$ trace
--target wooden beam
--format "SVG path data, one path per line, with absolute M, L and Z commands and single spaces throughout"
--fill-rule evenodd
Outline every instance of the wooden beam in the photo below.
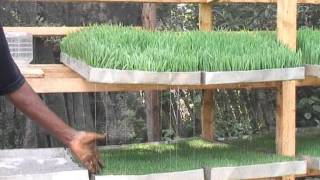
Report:
M 320 86 L 320 78 L 308 76 L 303 80 L 301 80 L 297 81 L 296 85 L 298 86 L 296 87 L 301 87 L 312 86 L 317 87 L 315 86 Z
M 277 92 L 277 118 L 276 137 L 277 153 L 281 155 L 290 156 L 295 156 L 296 148 L 296 136 L 295 132 L 296 126 L 296 81 L 284 81 L 280 87 Z M 296 51 L 297 43 L 297 0 L 277 0 L 277 32 L 278 40 L 294 51 Z M 296 176 L 292 175 L 290 176 L 281 177 L 282 180 L 294 180 Z
M 80 2 L 84 3 L 97 2 L 105 3 L 112 2 L 117 2 L 121 3 L 128 2 L 147 3 L 208 3 L 213 2 L 217 4 L 234 3 L 277 3 L 277 0 L 6 0 L 4 1 L 15 2 L 45 2 L 49 3 L 54 2 L 68 3 L 73 2 Z M 302 4 L 320 4 L 320 0 L 297 0 L 297 3 Z
M 78 31 L 84 27 L 4 27 L 4 31 L 7 32 L 26 32 L 31 34 L 36 37 L 47 36 L 64 36 L 70 33 Z
M 42 78 L 44 77 L 44 73 L 42 69 L 40 68 L 36 68 L 24 67 L 20 67 L 20 70 L 23 75 L 24 73 L 24 77 L 29 78 Z
M 225 89 L 261 89 L 276 88 L 281 86 L 281 82 L 272 82 L 250 83 L 219 84 L 215 85 L 172 85 L 138 84 L 107 84 L 93 83 L 89 82 L 84 79 L 78 74 L 72 70 L 65 66 L 61 64 L 43 64 L 39 65 L 30 65 L 29 68 L 41 69 L 44 73 L 43 78 L 34 78 L 30 71 L 26 74 L 26 79 L 35 90 L 36 92 L 41 93 L 60 93 L 67 92 L 65 93 L 78 92 L 92 92 L 115 91 L 129 91 L 152 90 L 158 90 L 183 89 L 188 89 L 192 90 L 196 89 L 200 90 Z
M 212 29 L 213 20 L 212 9 L 212 5 L 211 3 L 207 4 L 202 3 L 200 4 L 199 5 L 199 30 L 204 31 L 211 31 Z
M 205 140 L 209 140 L 210 141 L 214 140 L 215 136 L 214 129 L 214 95 L 213 90 L 203 90 L 202 93 L 202 97 L 201 116 L 202 136 Z M 199 30 L 204 31 L 211 31 L 212 29 L 213 19 L 212 4 L 210 3 L 202 3 L 200 4 L 199 5 Z
M 212 2 L 220 4 L 231 3 L 269 3 L 267 4 L 272 3 L 277 3 L 277 0 L 208 0 L 208 2 Z M 320 4 L 320 0 L 297 0 L 297 3 L 302 4 Z
M 284 81 L 281 86 L 278 90 L 277 95 L 277 130 L 276 135 L 277 153 L 281 155 L 290 156 L 295 156 L 296 146 L 295 130 L 296 126 L 296 81 Z M 297 44 L 297 0 L 277 0 L 277 31 L 278 39 L 287 46 L 291 49 L 295 51 Z M 295 176 L 285 176 L 280 179 L 288 180 L 295 179 Z
M 55 2 L 67 3 L 72 2 L 93 3 L 93 2 L 107 3 L 124 3 L 128 2 L 145 3 L 173 3 L 177 4 L 182 3 L 207 3 L 207 0 L 7 0 L 5 1 L 16 2 L 44 2 L 48 3 Z
M 297 36 L 297 0 L 278 0 L 277 7 L 277 31 L 278 39 L 283 43 L 289 47 L 291 49 L 296 50 Z
M 281 155 L 294 157 L 296 150 L 296 132 L 295 134 L 296 126 L 296 81 L 284 81 L 280 87 L 277 92 L 277 104 L 276 127 L 276 143 L 277 153 Z M 286 180 L 291 180 L 295 179 L 295 176 L 286 176 L 279 179 Z
M 214 95 L 213 90 L 204 90 L 202 93 L 202 100 L 201 113 L 201 117 L 202 135 L 201 133 L 202 138 L 206 140 L 211 141 L 214 139 L 214 133 L 215 135 L 214 128 Z
M 76 86 L 74 87 L 67 84 L 71 79 L 84 80 L 81 76 L 72 70 L 65 66 L 61 64 L 42 64 L 40 65 L 31 65 L 27 68 L 22 68 L 21 70 L 25 77 L 31 81 L 35 82 L 39 81 L 40 82 L 44 80 L 48 81 L 49 87 L 50 88 L 54 87 L 55 79 L 60 79 L 61 82 L 65 81 L 64 87 L 57 87 L 52 89 L 47 93 L 54 92 L 62 92 L 63 88 L 68 90 L 65 92 L 86 92 L 94 83 L 84 81 L 85 89 L 80 89 Z M 97 83 L 98 87 L 103 87 L 102 90 L 104 90 L 110 87 L 116 91 L 120 91 L 124 89 L 121 87 L 127 87 L 130 91 L 139 90 L 157 90 L 158 87 L 159 90 L 178 89 L 227 89 L 265 89 L 276 88 L 281 87 L 281 82 L 262 82 L 258 83 L 240 83 L 228 84 L 206 85 L 178 85 L 180 86 L 172 85 L 133 85 L 130 88 L 130 84 L 117 84 L 113 85 L 107 84 L 105 85 Z M 307 76 L 304 80 L 300 80 L 296 81 L 296 86 L 299 87 L 316 86 L 320 86 L 320 78 L 313 77 Z M 45 87 L 41 87 L 34 86 L 35 89 L 46 89 Z M 101 88 L 96 90 L 101 92 Z M 94 90 L 90 90 L 89 92 L 94 92 Z M 118 89 L 114 87 L 120 88 Z

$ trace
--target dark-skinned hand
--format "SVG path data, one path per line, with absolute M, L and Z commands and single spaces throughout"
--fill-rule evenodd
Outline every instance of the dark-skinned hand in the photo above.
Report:
M 89 171 L 89 172 L 95 174 L 100 172 L 103 167 L 103 164 L 100 159 L 99 153 L 96 146 L 96 142 L 105 140 L 106 136 L 90 132 L 78 132 L 70 143 L 69 146 L 73 154 L 74 154 L 78 161 L 80 161 L 84 167 L 85 166 Z

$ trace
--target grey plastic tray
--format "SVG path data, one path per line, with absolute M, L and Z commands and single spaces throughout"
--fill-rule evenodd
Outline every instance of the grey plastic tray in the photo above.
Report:
M 306 76 L 309 76 L 320 77 L 320 65 L 313 65 L 307 64 L 309 65 L 305 65 L 305 68 Z
M 113 175 L 99 176 L 95 176 L 95 180 L 181 180 L 204 180 L 204 170 L 202 169 L 198 169 L 196 170 L 184 171 L 176 172 L 162 173 L 143 175 Z
M 217 72 L 203 72 L 202 79 L 203 77 L 202 82 L 205 84 L 228 84 L 232 83 L 253 82 L 263 82 L 276 81 L 293 80 L 297 80 L 304 79 L 305 77 L 305 71 L 304 67 L 298 67 L 296 68 L 272 69 L 261 70 L 241 71 L 233 71 L 227 72 L 229 71 Z
M 94 68 L 90 66 L 79 60 L 77 60 L 63 53 L 61 55 L 61 61 L 66 65 L 78 73 L 83 77 L 90 82 L 103 83 L 107 83 L 130 84 L 154 84 L 177 85 L 197 85 L 201 84 L 201 72 L 150 72 L 146 71 L 124 70 L 106 69 L 98 68 Z
M 301 175 L 306 174 L 307 170 L 307 166 L 305 161 L 294 161 L 290 162 L 283 162 L 275 163 L 261 164 L 245 166 L 231 167 L 226 167 L 212 168 L 210 178 L 211 176 L 211 180 L 228 180 L 249 179 L 270 178 L 291 175 Z
M 89 176 L 87 170 L 80 167 L 72 161 L 71 157 L 65 149 L 61 148 L 50 148 L 46 149 L 24 149 L 4 150 L 0 150 L 0 180 L 42 180 L 46 179 L 55 180 L 68 180 L 72 179 L 81 180 L 89 180 Z
M 303 157 L 307 162 L 307 168 L 311 170 L 320 170 L 320 157 L 319 157 L 303 156 Z

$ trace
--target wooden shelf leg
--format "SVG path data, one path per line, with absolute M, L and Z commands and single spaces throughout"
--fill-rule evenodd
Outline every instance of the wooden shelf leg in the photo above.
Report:
M 213 141 L 215 137 L 214 128 L 214 104 L 215 106 L 214 99 L 214 94 L 213 90 L 203 90 L 202 97 L 201 117 L 202 135 L 201 133 L 202 138 L 209 141 Z
M 297 0 L 278 0 L 277 3 L 277 31 L 278 39 L 283 43 L 289 47 L 291 49 L 296 50 L 297 36 Z
M 277 101 L 276 130 L 276 147 L 277 153 L 281 155 L 294 157 L 296 152 L 296 132 L 295 134 L 296 128 L 296 81 L 284 81 L 278 89 L 277 94 Z M 296 176 L 286 176 L 279 179 L 286 180 L 294 180 Z
M 212 29 L 213 24 L 212 5 L 211 3 L 202 3 L 200 4 L 199 5 L 199 30 L 204 31 L 211 31 Z

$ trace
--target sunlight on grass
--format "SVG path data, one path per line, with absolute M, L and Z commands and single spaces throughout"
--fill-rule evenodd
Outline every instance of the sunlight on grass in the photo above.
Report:
M 114 150 L 107 150 L 102 152 L 102 158 L 107 165 L 101 174 L 118 174 L 135 175 L 155 173 L 178 171 L 197 169 L 205 167 L 216 167 L 231 166 L 248 165 L 292 160 L 294 159 L 271 154 L 267 154 L 259 152 L 249 151 L 245 149 L 230 145 L 218 143 L 212 143 L 204 141 L 200 139 L 193 139 L 173 144 L 147 145 L 131 145 L 128 149 Z

